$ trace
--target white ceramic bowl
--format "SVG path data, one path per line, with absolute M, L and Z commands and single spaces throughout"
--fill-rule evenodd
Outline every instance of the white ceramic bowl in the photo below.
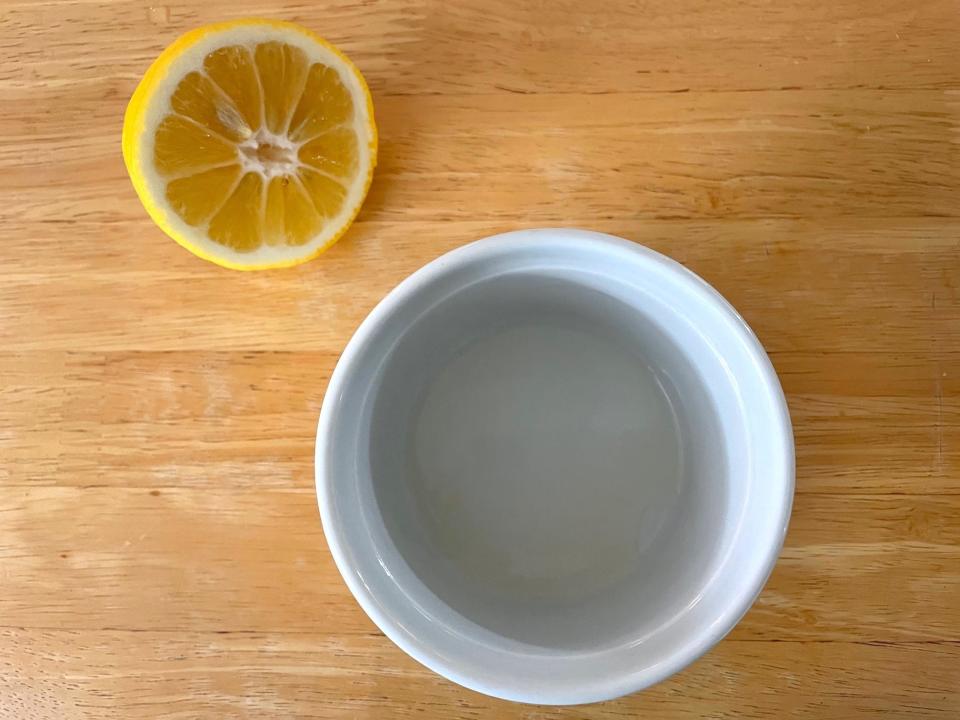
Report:
M 394 289 L 361 324 L 333 372 L 321 412 L 316 451 L 317 492 L 326 538 L 340 572 L 363 609 L 390 639 L 415 659 L 456 683 L 503 699 L 569 705 L 607 699 L 645 688 L 684 667 L 720 640 L 749 608 L 773 567 L 787 527 L 794 486 L 793 441 L 788 411 L 775 373 L 756 337 L 732 307 L 700 278 L 660 254 L 618 238 L 584 231 L 547 229 L 509 233 L 464 246 L 428 264 Z

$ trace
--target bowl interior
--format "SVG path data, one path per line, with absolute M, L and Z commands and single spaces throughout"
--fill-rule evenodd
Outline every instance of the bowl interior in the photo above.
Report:
M 555 650 L 594 650 L 644 635 L 667 621 L 677 608 L 695 601 L 709 568 L 716 564 L 727 501 L 724 451 L 717 415 L 702 381 L 680 350 L 652 319 L 602 290 L 547 273 L 516 272 L 485 279 L 451 295 L 418 318 L 386 357 L 373 394 L 369 444 L 370 479 L 379 517 L 400 558 L 429 592 L 468 621 L 514 641 Z

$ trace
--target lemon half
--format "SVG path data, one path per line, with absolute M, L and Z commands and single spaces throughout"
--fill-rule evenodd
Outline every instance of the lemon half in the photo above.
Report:
M 344 234 L 358 212 L 369 187 L 376 161 L 377 139 L 371 96 L 362 75 L 340 51 L 318 36 L 292 23 L 252 19 L 208 25 L 186 33 L 165 50 L 148 70 L 133 95 L 125 114 L 122 141 L 124 160 L 137 193 L 153 221 L 174 240 L 198 256 L 226 267 L 245 270 L 291 266 L 315 257 Z

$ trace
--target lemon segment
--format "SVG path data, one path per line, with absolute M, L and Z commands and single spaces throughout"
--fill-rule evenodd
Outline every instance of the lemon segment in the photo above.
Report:
M 223 207 L 227 200 L 235 191 L 241 179 L 242 171 L 239 164 L 232 164 L 211 169 L 170 181 L 166 188 L 166 197 L 172 208 L 190 225 L 197 226 L 209 220 L 217 210 Z
M 294 24 L 263 20 L 244 20 L 202 27 L 181 37 L 154 62 L 132 97 L 124 120 L 123 139 L 124 158 L 135 189 L 151 217 L 168 235 L 195 254 L 228 268 L 249 269 L 290 266 L 314 257 L 338 239 L 352 222 L 369 188 L 376 160 L 377 138 L 370 95 L 362 76 L 345 56 L 321 38 Z
M 280 42 L 265 42 L 257 45 L 255 52 L 255 63 L 260 77 L 271 78 L 272 82 L 264 84 L 264 120 L 269 131 L 276 134 L 286 133 L 295 106 L 304 94 L 305 84 L 310 65 L 305 54 L 297 48 Z

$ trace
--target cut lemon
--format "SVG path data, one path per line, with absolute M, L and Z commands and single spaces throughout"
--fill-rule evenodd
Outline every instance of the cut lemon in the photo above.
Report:
M 376 160 L 377 138 L 371 98 L 362 75 L 342 53 L 318 36 L 292 23 L 254 19 L 209 25 L 187 33 L 166 49 L 147 71 L 129 103 L 124 120 L 122 143 L 124 159 L 137 194 L 155 223 L 181 245 L 201 257 L 232 269 L 256 269 L 289 266 L 308 260 L 334 243 L 352 223 L 369 188 Z

